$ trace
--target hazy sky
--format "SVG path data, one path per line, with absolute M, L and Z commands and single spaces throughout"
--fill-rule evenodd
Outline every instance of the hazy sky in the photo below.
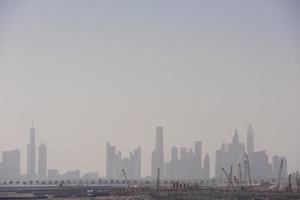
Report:
M 57 168 L 62 172 L 73 169 L 80 169 L 84 172 L 91 171 L 99 171 L 101 176 L 105 176 L 105 144 L 108 140 L 126 155 L 137 146 L 142 146 L 142 173 L 147 176 L 150 172 L 150 157 L 154 146 L 155 126 L 164 126 L 166 160 L 170 159 L 170 147 L 175 146 L 193 147 L 195 140 L 202 140 L 204 153 L 209 153 L 211 164 L 214 168 L 215 152 L 223 141 L 230 142 L 235 128 L 239 131 L 241 140 L 246 143 L 246 129 L 252 124 L 255 136 L 255 150 L 266 150 L 270 157 L 276 154 L 288 156 L 288 170 L 300 170 L 300 1 L 275 1 L 221 1 L 163 1 L 159 0 L 149 1 L 94 1 L 88 0 L 76 1 L 70 0 L 28 1 L 0 0 L 0 150 L 10 150 L 18 147 L 22 152 L 22 171 L 25 172 L 26 146 L 29 140 L 29 127 L 33 119 L 37 130 L 37 144 L 44 140 L 48 147 L 48 168 Z

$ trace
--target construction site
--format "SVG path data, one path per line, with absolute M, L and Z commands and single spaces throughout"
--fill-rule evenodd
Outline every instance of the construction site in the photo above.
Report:
M 188 181 L 160 180 L 160 169 L 158 168 L 155 180 L 148 181 L 132 181 L 127 179 L 126 171 L 122 169 L 124 180 L 118 181 L 95 181 L 83 183 L 83 182 L 74 183 L 62 181 L 58 183 L 39 183 L 27 185 L 17 185 L 12 183 L 9 185 L 1 185 L 0 190 L 0 199 L 133 199 L 150 199 L 157 200 L 164 199 L 179 200 L 183 199 L 192 200 L 213 199 L 217 200 L 226 199 L 255 199 L 259 200 L 270 199 L 300 199 L 300 180 L 297 172 L 294 177 L 290 174 L 287 181 L 282 178 L 283 160 L 281 160 L 280 168 L 278 174 L 278 179 L 273 183 L 268 182 L 252 183 L 251 174 L 249 167 L 249 161 L 246 155 L 245 164 L 245 172 L 243 177 L 240 163 L 239 165 L 239 177 L 233 176 L 233 168 L 232 165 L 229 172 L 221 168 L 227 180 L 217 180 L 213 179 L 204 181 Z

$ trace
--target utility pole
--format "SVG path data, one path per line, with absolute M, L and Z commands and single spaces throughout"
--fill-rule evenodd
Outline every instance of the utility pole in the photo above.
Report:
M 298 195 L 300 193 L 300 189 L 299 184 L 300 186 L 300 181 L 298 176 L 298 172 L 297 170 L 296 177 L 296 182 Z

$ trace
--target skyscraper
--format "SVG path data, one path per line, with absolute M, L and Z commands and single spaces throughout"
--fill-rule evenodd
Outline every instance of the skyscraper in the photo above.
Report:
M 152 154 L 152 161 L 151 165 L 152 171 L 152 176 L 155 177 L 156 177 L 158 167 L 159 169 L 160 167 L 160 177 L 164 178 L 164 149 L 163 132 L 163 127 L 157 127 L 156 130 L 156 140 L 155 149 Z
M 0 174 L 1 174 L 1 178 L 4 179 L 16 180 L 20 178 L 20 151 L 17 149 L 10 151 L 4 151 L 3 154 L 2 168 Z
M 38 149 L 38 176 L 39 178 L 44 179 L 47 177 L 47 148 L 45 144 L 41 144 Z
M 30 128 L 29 133 L 30 131 L 30 140 L 28 145 L 27 146 L 27 175 L 29 178 L 33 178 L 36 174 L 36 155 L 35 138 L 35 126 L 34 128 L 33 125 Z
M 202 146 L 201 141 L 196 141 L 195 144 L 195 150 L 194 167 L 194 176 L 196 176 L 196 178 L 201 178 L 202 174 L 201 171 L 202 173 Z
M 251 155 L 252 153 L 253 155 L 254 149 L 254 136 L 252 126 L 250 125 L 247 132 L 247 152 L 250 157 Z
M 204 172 L 204 178 L 207 179 L 210 177 L 210 167 L 209 160 L 209 156 L 207 153 L 204 160 L 203 174 Z

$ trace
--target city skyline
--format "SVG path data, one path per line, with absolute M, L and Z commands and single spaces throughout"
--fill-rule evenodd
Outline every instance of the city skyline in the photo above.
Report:
M 122 155 L 122 151 L 113 146 L 108 141 L 106 144 L 106 174 L 104 177 L 108 179 L 121 180 L 123 179 L 122 169 L 124 169 L 129 179 L 136 180 L 147 177 L 152 179 L 156 179 L 158 167 L 160 170 L 160 176 L 162 179 L 177 180 L 200 180 L 212 178 L 220 178 L 223 174 L 222 169 L 228 170 L 232 168 L 234 177 L 238 177 L 240 173 L 245 174 L 246 167 L 250 167 L 250 171 L 252 179 L 257 180 L 268 180 L 276 178 L 279 170 L 280 160 L 283 159 L 283 177 L 286 178 L 288 174 L 296 171 L 288 171 L 288 162 L 285 156 L 279 155 L 269 156 L 265 150 L 255 150 L 255 141 L 254 130 L 250 124 L 246 134 L 247 140 L 245 143 L 240 142 L 239 134 L 236 128 L 233 132 L 232 143 L 227 144 L 223 142 L 220 149 L 216 151 L 214 174 L 211 173 L 212 169 L 209 158 L 209 152 L 203 157 L 202 141 L 195 141 L 193 149 L 174 146 L 170 149 L 171 157 L 168 161 L 164 158 L 167 151 L 164 147 L 164 129 L 161 125 L 155 128 L 155 143 L 153 152 L 151 158 L 143 158 L 146 159 L 151 159 L 151 174 L 142 176 L 141 169 L 143 168 L 142 157 L 142 150 L 141 145 L 129 153 L 128 157 Z M 21 174 L 21 161 L 20 150 L 16 149 L 2 152 L 3 158 L 0 162 L 0 174 L 3 180 L 7 179 L 16 180 L 51 180 L 64 178 L 74 180 L 81 178 L 91 179 L 97 179 L 102 172 L 87 172 L 81 177 L 81 169 L 70 170 L 62 174 L 59 169 L 48 169 L 47 146 L 42 142 L 37 148 L 35 145 L 35 128 L 32 123 L 29 129 L 29 142 L 27 146 L 27 173 Z M 246 166 L 245 155 L 248 163 L 250 160 L 250 165 Z

